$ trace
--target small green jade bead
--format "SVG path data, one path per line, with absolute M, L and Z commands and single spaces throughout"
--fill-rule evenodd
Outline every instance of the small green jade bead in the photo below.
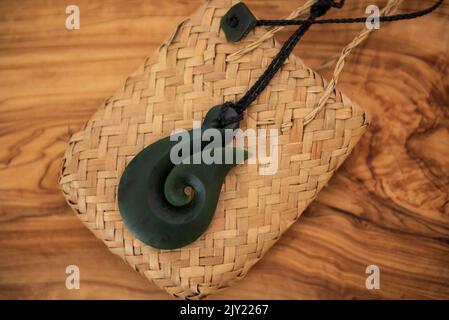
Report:
M 225 34 L 228 41 L 233 42 L 238 42 L 243 38 L 255 27 L 257 23 L 257 19 L 255 17 L 244 3 L 240 2 L 232 7 L 222 18 L 221 23 L 221 27 Z

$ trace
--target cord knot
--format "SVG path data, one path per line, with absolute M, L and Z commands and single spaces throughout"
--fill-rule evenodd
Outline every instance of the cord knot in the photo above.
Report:
M 229 101 L 225 102 L 221 105 L 221 111 L 219 115 L 219 119 L 218 119 L 222 128 L 226 128 L 230 126 L 231 125 L 238 124 L 242 119 L 242 112 L 238 112 L 237 109 L 238 109 L 237 105 L 233 102 Z
M 327 13 L 327 11 L 331 8 L 342 8 L 344 4 L 344 0 L 340 0 L 340 2 L 338 2 L 331 0 L 319 0 L 311 7 L 310 11 L 311 15 L 316 18 L 322 16 Z

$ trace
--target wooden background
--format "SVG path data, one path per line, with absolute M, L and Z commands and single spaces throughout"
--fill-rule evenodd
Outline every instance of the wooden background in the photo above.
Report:
M 342 76 L 339 88 L 371 113 L 372 125 L 352 155 L 313 204 L 243 281 L 212 297 L 220 299 L 237 298 L 337 299 L 370 298 L 449 298 L 449 2 L 436 12 L 418 20 L 382 25 L 362 47 L 354 52 Z M 14 299 L 23 298 L 87 298 L 164 299 L 170 297 L 128 267 L 120 258 L 114 255 L 84 227 L 65 202 L 57 183 L 61 159 L 71 133 L 78 130 L 97 108 L 171 32 L 176 25 L 198 7 L 203 0 L 162 1 L 158 0 L 20 0 L 14 1 L 0 0 L 0 298 Z M 362 26 L 313 26 L 295 51 L 311 67 L 319 66 L 320 61 L 337 53 Z M 290 0 L 245 0 L 258 17 L 279 18 L 286 15 L 303 2 Z M 368 3 L 385 4 L 385 1 L 348 1 L 345 8 L 328 16 L 362 16 Z M 81 11 L 81 30 L 68 31 L 65 27 L 65 7 L 76 3 Z M 65 289 L 65 267 L 71 264 L 79 265 L 81 272 L 81 290 Z M 381 272 L 381 290 L 365 289 L 365 268 L 371 264 L 379 265 Z M 430 5 L 432 1 L 409 0 L 401 6 L 401 11 L 410 11 Z M 285 29 L 277 38 L 283 42 L 293 30 Z M 331 70 L 324 70 L 323 74 L 329 78 Z

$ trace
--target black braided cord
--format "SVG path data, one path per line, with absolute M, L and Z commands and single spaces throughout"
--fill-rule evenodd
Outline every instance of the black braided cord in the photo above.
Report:
M 438 8 L 442 4 L 444 0 L 437 0 L 433 5 L 425 9 L 418 11 L 410 13 L 393 15 L 389 16 L 383 16 L 379 17 L 379 22 L 391 22 L 395 21 L 404 20 L 414 19 L 428 14 L 432 12 Z M 300 25 L 304 24 L 308 20 L 258 20 L 256 26 L 283 26 Z M 315 20 L 312 24 L 334 24 L 345 23 L 343 24 L 352 23 L 363 23 L 367 21 L 367 17 L 359 17 L 355 18 L 347 18 L 325 19 Z

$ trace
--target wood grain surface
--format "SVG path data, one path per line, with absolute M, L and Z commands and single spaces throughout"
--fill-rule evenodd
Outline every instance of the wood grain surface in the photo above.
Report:
M 370 112 L 372 120 L 371 127 L 351 156 L 300 219 L 253 269 L 245 279 L 212 297 L 219 299 L 334 299 L 449 298 L 449 79 L 449 2 L 436 12 L 417 20 L 382 25 L 351 57 L 342 75 L 338 88 Z M 62 156 L 69 136 L 80 128 L 100 105 L 172 31 L 175 26 L 199 6 L 203 0 L 156 1 L 150 0 L 28 0 L 0 1 L 0 299 L 79 299 L 165 299 L 169 296 L 128 267 L 120 258 L 114 255 L 84 227 L 65 202 L 57 183 Z M 314 26 L 295 51 L 312 68 L 339 51 L 361 28 L 354 25 Z M 245 0 L 258 17 L 277 18 L 286 16 L 303 2 L 288 0 Z M 332 12 L 329 16 L 362 16 L 368 3 L 382 5 L 385 1 L 348 1 L 344 9 Z M 65 29 L 65 7 L 70 4 L 77 4 L 81 11 L 81 30 Z M 372 264 L 379 266 L 381 273 L 381 287 L 378 291 L 365 289 L 365 268 Z M 72 264 L 79 265 L 81 273 L 81 290 L 67 290 L 65 268 Z M 432 1 L 409 0 L 401 6 L 401 11 L 411 11 L 430 5 Z M 283 42 L 293 31 L 289 27 L 276 37 Z M 329 77 L 332 70 L 323 70 L 322 75 Z

